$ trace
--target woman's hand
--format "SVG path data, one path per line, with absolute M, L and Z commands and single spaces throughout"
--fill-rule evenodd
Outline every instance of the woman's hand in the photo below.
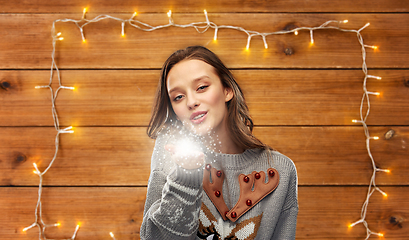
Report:
M 174 145 L 170 144 L 166 145 L 165 144 L 165 149 L 169 152 L 171 153 L 171 157 L 172 161 L 179 165 L 181 167 L 189 170 L 196 169 L 200 167 L 204 164 L 204 153 L 200 151 L 196 150 L 179 148 Z

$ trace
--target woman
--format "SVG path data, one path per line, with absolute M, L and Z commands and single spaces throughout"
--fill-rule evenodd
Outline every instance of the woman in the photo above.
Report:
M 216 55 L 204 47 L 192 46 L 175 52 L 168 58 L 163 67 L 151 118 L 147 132 L 150 137 L 156 139 L 155 147 L 152 157 L 151 170 L 142 226 L 140 233 L 142 239 L 295 239 L 296 220 L 298 211 L 297 192 L 297 176 L 295 166 L 289 158 L 271 149 L 252 134 L 253 124 L 241 90 L 230 72 Z M 199 147 L 182 146 L 178 147 L 181 137 L 187 138 L 194 143 L 199 143 Z

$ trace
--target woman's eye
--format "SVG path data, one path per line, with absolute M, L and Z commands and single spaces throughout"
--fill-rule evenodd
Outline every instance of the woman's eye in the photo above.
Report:
M 180 95 L 176 96 L 173 100 L 175 101 L 179 101 L 182 97 L 182 95 Z
M 201 86 L 196 90 L 200 91 L 205 89 L 209 86 L 205 85 L 202 85 L 204 86 Z

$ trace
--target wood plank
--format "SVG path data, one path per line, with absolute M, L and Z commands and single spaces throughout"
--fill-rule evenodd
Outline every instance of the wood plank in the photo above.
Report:
M 146 186 L 150 170 L 150 161 L 154 143 L 145 135 L 145 128 L 77 127 L 74 134 L 61 134 L 60 147 L 57 159 L 44 178 L 44 185 L 51 186 L 118 186 L 122 185 L 131 186 Z M 366 150 L 364 133 L 361 127 L 255 127 L 255 135 L 277 150 L 291 158 L 295 162 L 298 172 L 300 185 L 361 185 L 366 186 L 369 182 L 372 172 L 372 165 Z M 0 176 L 0 186 L 37 186 L 39 180 L 37 175 L 33 174 L 33 162 L 37 163 L 41 171 L 47 167 L 55 152 L 54 142 L 56 131 L 50 127 L 29 128 L 0 128 Z M 378 167 L 391 169 L 391 173 L 378 173 L 376 180 L 379 185 L 409 185 L 407 156 L 409 156 L 409 127 L 369 127 L 371 136 L 380 136 L 379 140 L 370 142 L 372 154 Z M 388 140 L 384 137 L 386 132 L 391 129 L 395 131 L 394 136 Z
M 359 118 L 359 108 L 363 92 L 362 88 L 363 74 L 358 70 L 235 70 L 234 73 L 244 92 L 247 102 L 256 125 L 356 125 L 350 120 Z M 150 118 L 152 104 L 159 76 L 159 70 L 112 70 L 106 71 L 84 70 L 74 70 L 70 71 L 61 71 L 62 84 L 66 86 L 74 86 L 79 90 L 60 90 L 56 103 L 61 125 L 86 126 L 147 126 Z M 0 82 L 6 82 L 9 86 L 6 91 L 0 88 L 0 126 L 53 126 L 53 121 L 51 113 L 51 97 L 49 89 L 35 89 L 35 85 L 47 85 L 49 81 L 49 71 L 0 71 Z M 368 91 L 381 92 L 380 97 L 370 96 L 371 104 L 371 111 L 367 123 L 371 125 L 409 125 L 409 89 L 405 84 L 409 79 L 409 70 L 369 70 L 370 74 L 384 77 L 382 81 L 376 80 L 369 80 L 367 85 Z
M 313 12 L 391 12 L 408 12 L 408 6 L 405 1 L 393 0 L 378 0 L 374 1 L 364 0 L 361 1 L 345 0 L 341 2 L 336 2 L 325 0 L 275 0 L 277 1 L 261 0 L 244 1 L 234 0 L 223 0 L 189 1 L 185 2 L 170 0 L 152 0 L 148 2 L 138 2 L 136 5 L 134 1 L 124 0 L 114 2 L 105 0 L 95 0 L 86 2 L 77 0 L 66 1 L 58 0 L 53 1 L 52 4 L 37 0 L 28 1 L 22 4 L 18 1 L 14 1 L 0 0 L 0 4 L 3 8 L 2 13 L 54 13 L 56 12 L 63 13 L 81 12 L 83 7 L 88 7 L 90 12 L 121 12 L 123 13 L 135 11 L 142 12 L 166 12 L 170 9 L 174 12 L 201 12 L 204 8 L 211 12 Z
M 219 29 L 217 42 L 212 41 L 214 32 L 210 31 L 203 34 L 196 33 L 194 29 L 183 29 L 175 28 L 149 32 L 145 32 L 126 26 L 126 38 L 121 38 L 121 23 L 111 20 L 107 20 L 84 27 L 84 32 L 88 43 L 82 43 L 79 29 L 72 23 L 56 23 L 57 30 L 62 32 L 65 41 L 58 42 L 56 55 L 59 68 L 87 69 L 92 68 L 160 68 L 167 57 L 175 50 L 190 45 L 204 45 L 216 52 L 230 68 L 361 68 L 362 62 L 361 50 L 354 33 L 344 33 L 334 30 L 314 32 L 315 45 L 310 46 L 310 35 L 308 31 L 303 31 L 297 36 L 290 34 L 282 36 L 271 36 L 266 39 L 270 47 L 266 50 L 260 37 L 252 41 L 250 51 L 245 51 L 247 35 L 233 30 Z M 350 29 L 358 29 L 370 22 L 370 26 L 362 32 L 366 44 L 380 46 L 378 51 L 368 50 L 368 64 L 369 68 L 408 68 L 409 47 L 406 43 L 409 35 L 408 27 L 409 15 L 404 14 L 263 14 L 209 14 L 210 20 L 220 25 L 231 25 L 262 32 L 272 32 L 296 26 L 318 26 L 329 20 L 350 20 L 344 27 Z M 1 14 L 0 21 L 2 28 L 3 40 L 0 44 L 1 69 L 48 69 L 51 64 L 50 56 L 52 51 L 50 29 L 54 20 L 67 18 L 80 19 L 82 14 Z M 136 19 L 155 25 L 167 24 L 169 20 L 166 14 L 139 14 Z M 174 22 L 182 24 L 201 21 L 205 21 L 203 14 L 174 14 Z M 129 19 L 131 14 L 112 14 L 123 19 Z M 91 19 L 98 15 L 89 13 L 86 18 Z
M 71 237 L 77 223 L 81 221 L 81 226 L 76 239 L 110 239 L 109 232 L 113 231 L 117 239 L 139 239 L 139 230 L 141 222 L 146 188 L 135 188 L 123 187 L 119 188 L 93 187 L 74 188 L 76 187 L 56 188 L 44 188 L 43 195 L 43 217 L 46 223 L 61 222 L 61 227 L 47 230 L 47 237 L 52 238 L 67 238 Z M 366 193 L 366 187 L 299 187 L 299 214 L 297 224 L 297 234 L 296 239 L 364 239 L 366 234 L 362 225 L 358 225 L 351 229 L 348 228 L 348 224 L 359 219 L 361 205 Z M 373 231 L 382 232 L 387 239 L 400 240 L 407 239 L 409 232 L 406 222 L 406 217 L 409 213 L 409 208 L 407 202 L 409 195 L 408 187 L 386 187 L 381 188 L 389 194 L 387 200 L 379 194 L 374 195 L 368 208 L 367 222 Z M 34 222 L 34 209 L 37 198 L 37 188 L 0 188 L 0 204 L 3 208 L 0 218 L 2 225 L 0 232 L 2 239 L 34 239 L 38 237 L 38 231 L 33 229 L 22 234 L 22 229 Z

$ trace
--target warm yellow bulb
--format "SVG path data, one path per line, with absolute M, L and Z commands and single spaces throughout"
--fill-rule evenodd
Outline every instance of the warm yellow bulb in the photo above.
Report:
M 83 10 L 83 14 L 85 14 L 87 12 L 87 8 L 84 8 Z
M 123 33 L 120 35 L 123 37 L 125 37 L 125 34 Z
M 311 45 L 314 44 L 314 40 L 312 38 L 310 43 Z
M 81 226 L 81 222 L 78 222 L 77 225 L 77 227 L 80 227 Z
M 382 192 L 382 195 L 385 197 L 389 196 L 384 192 Z
M 35 90 L 36 89 L 42 88 L 39 86 L 35 86 Z
M 381 237 L 383 237 L 385 235 L 381 233 L 376 234 Z
M 349 224 L 348 227 L 348 228 L 352 228 L 354 225 L 353 224 Z
M 86 43 L 86 39 L 82 39 L 84 40 L 81 42 Z
M 344 20 L 343 23 L 348 23 L 348 20 Z
M 372 138 L 375 140 L 379 140 L 379 138 L 380 137 L 376 136 Z
M 57 39 L 61 41 L 65 38 L 61 37 L 59 38 Z
M 206 8 L 205 10 L 204 8 L 204 13 L 207 14 Z
M 390 173 L 391 171 L 388 169 L 385 170 L 386 173 Z
M 110 236 L 113 237 L 114 237 L 114 234 L 111 232 L 110 231 Z
M 171 18 L 172 12 L 170 9 L 167 14 L 169 18 L 170 16 Z
M 293 34 L 298 35 L 298 31 L 297 30 L 293 32 L 295 33 Z

